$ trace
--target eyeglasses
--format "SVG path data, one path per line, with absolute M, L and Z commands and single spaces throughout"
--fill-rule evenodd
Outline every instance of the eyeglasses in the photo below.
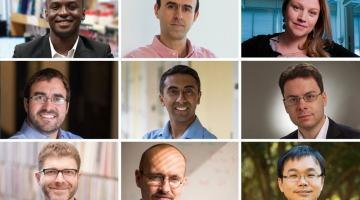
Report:
M 67 99 L 63 97 L 57 96 L 48 97 L 44 95 L 35 95 L 29 98 L 29 99 L 33 100 L 36 103 L 43 104 L 45 103 L 50 99 L 52 103 L 59 105 L 62 105 L 67 102 Z
M 61 171 L 61 173 L 65 179 L 69 179 L 73 178 L 77 175 L 78 171 L 77 169 L 64 169 L 60 170 L 51 168 L 47 169 L 43 169 L 40 171 L 39 172 L 44 174 L 46 177 L 53 178 L 55 179 L 58 175 Z
M 299 103 L 301 99 L 304 99 L 305 102 L 312 102 L 317 100 L 318 96 L 322 94 L 322 92 L 318 93 L 320 94 L 310 93 L 306 94 L 303 96 L 291 96 L 285 99 L 282 100 L 284 101 L 286 105 L 291 106 L 295 105 Z
M 318 175 L 311 173 L 303 175 L 295 174 L 291 174 L 287 176 L 284 176 L 282 177 L 291 182 L 297 182 L 302 178 L 300 177 L 304 177 L 304 179 L 308 182 L 313 182 L 317 180 L 318 178 L 323 176 L 323 174 Z
M 179 187 L 182 183 L 183 185 L 183 178 L 176 176 L 172 176 L 170 177 L 159 174 L 146 174 L 141 171 L 139 172 L 146 177 L 147 177 L 148 181 L 148 184 L 154 186 L 159 186 L 163 185 L 165 180 L 168 179 L 170 187 L 174 189 Z

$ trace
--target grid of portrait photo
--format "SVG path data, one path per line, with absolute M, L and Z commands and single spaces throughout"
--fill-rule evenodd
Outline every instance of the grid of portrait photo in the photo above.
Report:
M 360 2 L 355 0 L 90 0 L 8 0 L 0 2 L 0 200 L 191 200 L 195 199 L 214 200 L 360 200 L 360 106 L 360 58 Z

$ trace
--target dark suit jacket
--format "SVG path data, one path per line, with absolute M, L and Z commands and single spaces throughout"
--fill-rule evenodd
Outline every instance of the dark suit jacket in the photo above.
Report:
M 16 46 L 14 52 L 13 58 L 51 58 L 51 52 L 49 38 L 49 34 L 44 36 L 40 37 L 29 42 L 17 45 Z M 83 36 L 79 36 L 79 39 L 74 56 L 74 58 L 113 58 L 109 44 L 105 44 L 95 41 L 91 40 Z
M 356 130 L 346 126 L 335 123 L 334 121 L 329 118 L 329 125 L 326 137 L 326 139 L 353 139 L 360 138 L 360 131 Z M 295 131 L 281 138 L 282 139 L 298 139 L 298 130 Z

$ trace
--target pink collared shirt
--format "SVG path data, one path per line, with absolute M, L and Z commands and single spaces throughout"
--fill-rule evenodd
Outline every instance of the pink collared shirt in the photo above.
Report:
M 160 35 L 156 35 L 153 40 L 152 44 L 136 49 L 125 55 L 125 58 L 179 58 L 178 52 L 165 46 L 159 39 Z M 216 56 L 210 51 L 209 50 L 202 47 L 198 47 L 192 46 L 190 40 L 187 39 L 188 54 L 185 58 L 215 58 Z

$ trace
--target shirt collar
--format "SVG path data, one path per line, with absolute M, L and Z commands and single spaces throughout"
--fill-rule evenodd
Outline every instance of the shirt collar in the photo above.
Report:
M 160 35 L 156 35 L 155 37 L 154 35 L 153 41 L 151 45 L 152 48 L 162 57 L 178 58 L 179 56 L 178 52 L 175 50 L 169 48 L 163 44 L 160 40 Z M 195 50 L 194 49 L 189 39 L 186 39 L 186 44 L 188 55 L 187 53 L 186 58 L 191 57 L 194 53 Z
M 203 127 L 198 118 L 196 117 L 194 121 L 191 124 L 185 131 L 181 136 L 179 139 L 187 139 L 198 138 L 202 138 L 202 131 Z M 159 135 L 163 136 L 160 138 L 167 139 L 173 139 L 170 130 L 170 121 L 168 121 L 164 127 L 161 134 Z
M 50 139 L 50 138 L 46 133 L 42 133 L 35 129 L 30 126 L 29 125 L 25 120 L 21 128 L 20 132 L 21 132 L 26 135 L 33 139 Z M 60 128 L 58 134 L 58 138 L 62 139 L 65 138 L 64 131 L 61 129 Z
M 79 36 L 78 36 L 74 45 L 68 52 L 66 56 L 59 53 L 55 50 L 51 40 L 49 36 L 49 38 L 51 53 L 51 57 L 54 58 L 73 58 L 76 50 L 77 45 L 79 40 Z
M 315 139 L 326 139 L 328 129 L 329 125 L 329 120 L 325 115 L 325 119 L 326 118 L 324 123 L 322 127 L 317 135 Z M 301 133 L 299 129 L 298 131 L 298 139 L 304 139 L 303 135 Z

